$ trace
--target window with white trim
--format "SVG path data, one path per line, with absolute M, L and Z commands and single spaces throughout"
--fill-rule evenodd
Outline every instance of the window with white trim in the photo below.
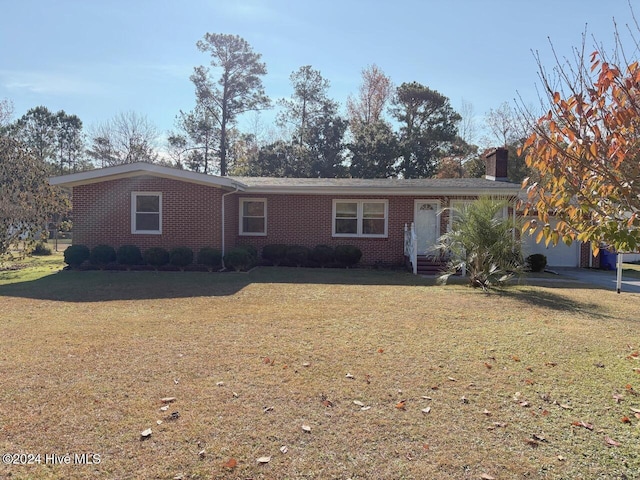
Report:
M 131 230 L 133 234 L 162 234 L 162 193 L 158 192 L 131 192 Z
M 363 200 L 333 199 L 333 218 L 332 235 L 335 237 L 387 237 L 388 225 L 388 200 Z
M 265 236 L 267 232 L 267 201 L 263 198 L 241 198 L 239 212 L 240 216 L 239 221 L 239 234 L 249 236 Z

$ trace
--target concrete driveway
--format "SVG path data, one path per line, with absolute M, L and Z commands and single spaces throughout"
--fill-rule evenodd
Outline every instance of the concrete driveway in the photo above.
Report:
M 599 270 L 583 268 L 575 268 L 557 267 L 550 269 L 559 274 L 558 278 L 553 282 L 562 281 L 562 277 L 595 286 L 612 291 L 616 291 L 616 272 L 607 270 Z M 623 273 L 621 293 L 640 293 L 640 279 L 634 278 L 625 278 Z

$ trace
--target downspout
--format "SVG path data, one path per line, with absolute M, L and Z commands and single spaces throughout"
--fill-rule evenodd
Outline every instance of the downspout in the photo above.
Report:
M 228 192 L 222 195 L 221 200 L 221 235 L 222 233 L 221 242 L 221 250 L 222 260 L 221 258 L 222 270 L 226 269 L 225 268 L 224 260 L 225 250 L 225 197 L 229 195 L 237 193 L 239 190 L 237 183 L 234 191 Z

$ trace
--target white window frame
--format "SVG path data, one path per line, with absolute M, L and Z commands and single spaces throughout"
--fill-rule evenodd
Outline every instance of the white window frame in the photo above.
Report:
M 388 199 L 333 199 L 332 204 L 332 237 L 353 237 L 368 238 L 388 238 L 388 223 L 389 219 L 388 210 Z M 363 234 L 363 212 L 365 203 L 376 203 L 384 205 L 384 234 Z M 336 205 L 339 203 L 357 203 L 357 231 L 355 234 L 351 233 L 336 233 Z
M 244 236 L 267 236 L 267 223 L 268 219 L 267 210 L 267 198 L 258 198 L 246 197 L 239 199 L 239 235 Z M 243 213 L 244 209 L 244 202 L 262 202 L 264 206 L 264 232 L 244 232 L 243 227 L 245 226 L 243 221 L 244 217 Z M 258 217 L 251 217 L 254 218 L 260 218 Z
M 152 192 L 136 191 L 131 193 L 131 234 L 162 234 L 162 224 L 163 220 L 162 207 L 163 204 L 162 199 L 162 192 Z M 136 207 L 137 202 L 136 200 L 138 196 L 157 196 L 159 199 L 159 230 L 137 230 L 136 216 L 137 212 Z

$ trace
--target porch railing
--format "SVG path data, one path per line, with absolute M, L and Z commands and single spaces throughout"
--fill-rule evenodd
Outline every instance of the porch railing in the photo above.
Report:
M 417 236 L 415 230 L 415 226 L 413 222 L 409 225 L 405 223 L 404 228 L 404 254 L 408 259 L 411 265 L 413 274 L 417 276 Z

